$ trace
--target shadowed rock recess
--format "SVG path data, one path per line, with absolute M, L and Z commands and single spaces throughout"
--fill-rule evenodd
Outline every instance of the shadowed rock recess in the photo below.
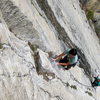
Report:
M 100 87 L 93 88 L 90 81 L 93 81 L 93 76 L 96 76 L 100 74 L 100 46 L 98 38 L 87 21 L 86 15 L 80 6 L 80 1 L 84 7 L 88 0 L 30 0 L 0 0 L 0 100 L 100 100 Z M 66 48 L 75 48 L 78 50 L 79 62 L 75 67 L 72 67 L 68 70 L 66 70 L 57 64 L 52 58 L 62 53 Z

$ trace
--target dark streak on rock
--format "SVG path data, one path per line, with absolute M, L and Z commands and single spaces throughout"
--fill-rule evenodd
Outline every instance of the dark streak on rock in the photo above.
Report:
M 54 13 L 50 7 L 47 1 L 48 0 L 36 0 L 41 9 L 43 10 L 49 21 L 51 21 L 51 22 L 55 29 L 58 33 L 59 37 L 59 39 L 63 40 L 67 47 L 71 48 L 75 47 L 73 48 L 77 48 L 78 52 L 78 54 L 80 57 L 80 67 L 83 68 L 87 76 L 91 79 L 91 69 L 90 65 L 87 61 L 86 57 L 85 56 L 77 46 L 73 43 L 72 42 L 68 36 L 65 30 L 60 24 L 57 20 Z
M 38 51 L 36 54 L 35 52 L 34 58 L 35 60 L 36 70 L 38 74 L 39 75 L 43 75 L 43 78 L 47 81 L 49 81 L 50 80 L 48 76 L 52 77 L 52 79 L 55 78 L 55 74 L 54 73 L 49 71 L 50 70 L 47 70 L 42 67 L 40 57 Z
M 23 38 L 25 34 L 27 37 L 25 38 L 30 37 L 32 40 L 32 38 L 36 38 L 37 34 L 37 32 L 34 28 L 32 22 L 28 20 L 28 18 L 22 13 L 18 7 L 14 5 L 12 1 L 8 0 L 0 0 L 0 8 L 2 15 L 3 18 L 7 24 L 8 27 L 10 31 L 14 33 L 15 35 L 18 34 L 20 35 L 18 36 L 23 36 Z

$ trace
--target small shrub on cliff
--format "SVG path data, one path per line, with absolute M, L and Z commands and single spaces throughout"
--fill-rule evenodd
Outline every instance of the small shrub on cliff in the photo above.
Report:
M 77 90 L 77 87 L 75 85 L 71 85 L 70 87 L 76 90 Z
M 1 43 L 0 44 L 0 49 L 4 48 L 3 47 Z
M 88 10 L 87 13 L 87 17 L 88 21 L 89 19 L 93 20 L 94 16 L 94 12 L 92 10 Z
M 71 85 L 67 82 L 66 85 L 68 87 Z
M 87 91 L 84 92 L 91 96 L 93 96 L 91 92 Z

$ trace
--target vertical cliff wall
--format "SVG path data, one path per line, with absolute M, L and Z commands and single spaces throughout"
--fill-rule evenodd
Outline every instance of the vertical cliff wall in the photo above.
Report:
M 91 86 L 91 81 L 93 81 L 93 76 L 99 75 L 100 63 L 99 64 L 100 54 L 100 46 L 99 41 L 94 31 L 89 25 L 88 21 L 84 12 L 80 7 L 80 4 L 78 0 L 0 0 L 0 89 L 0 99 L 3 100 L 81 100 L 99 100 L 99 94 L 100 90 L 99 87 L 95 89 Z M 51 59 L 61 53 L 68 48 L 72 48 L 73 47 L 77 48 L 80 58 L 79 65 L 66 71 L 60 66 L 59 66 Z

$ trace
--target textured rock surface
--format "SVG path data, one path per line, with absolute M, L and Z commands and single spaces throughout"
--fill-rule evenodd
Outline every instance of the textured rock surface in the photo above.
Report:
M 95 27 L 96 32 L 100 39 L 100 0 L 90 0 L 86 3 L 86 7 L 84 7 L 88 10 L 91 10 L 94 14 L 93 19 L 93 23 Z
M 99 74 L 100 66 L 100 46 L 99 41 L 95 33 L 89 25 L 84 12 L 80 7 L 80 4 L 78 0 L 0 0 L 0 100 L 99 100 L 100 96 L 100 88 L 98 87 L 95 89 L 91 87 L 92 76 L 95 76 Z M 79 66 L 76 66 L 66 71 L 60 66 L 59 66 L 51 59 L 55 56 L 59 54 L 69 47 L 76 47 L 78 50 L 81 58 L 79 62 Z

